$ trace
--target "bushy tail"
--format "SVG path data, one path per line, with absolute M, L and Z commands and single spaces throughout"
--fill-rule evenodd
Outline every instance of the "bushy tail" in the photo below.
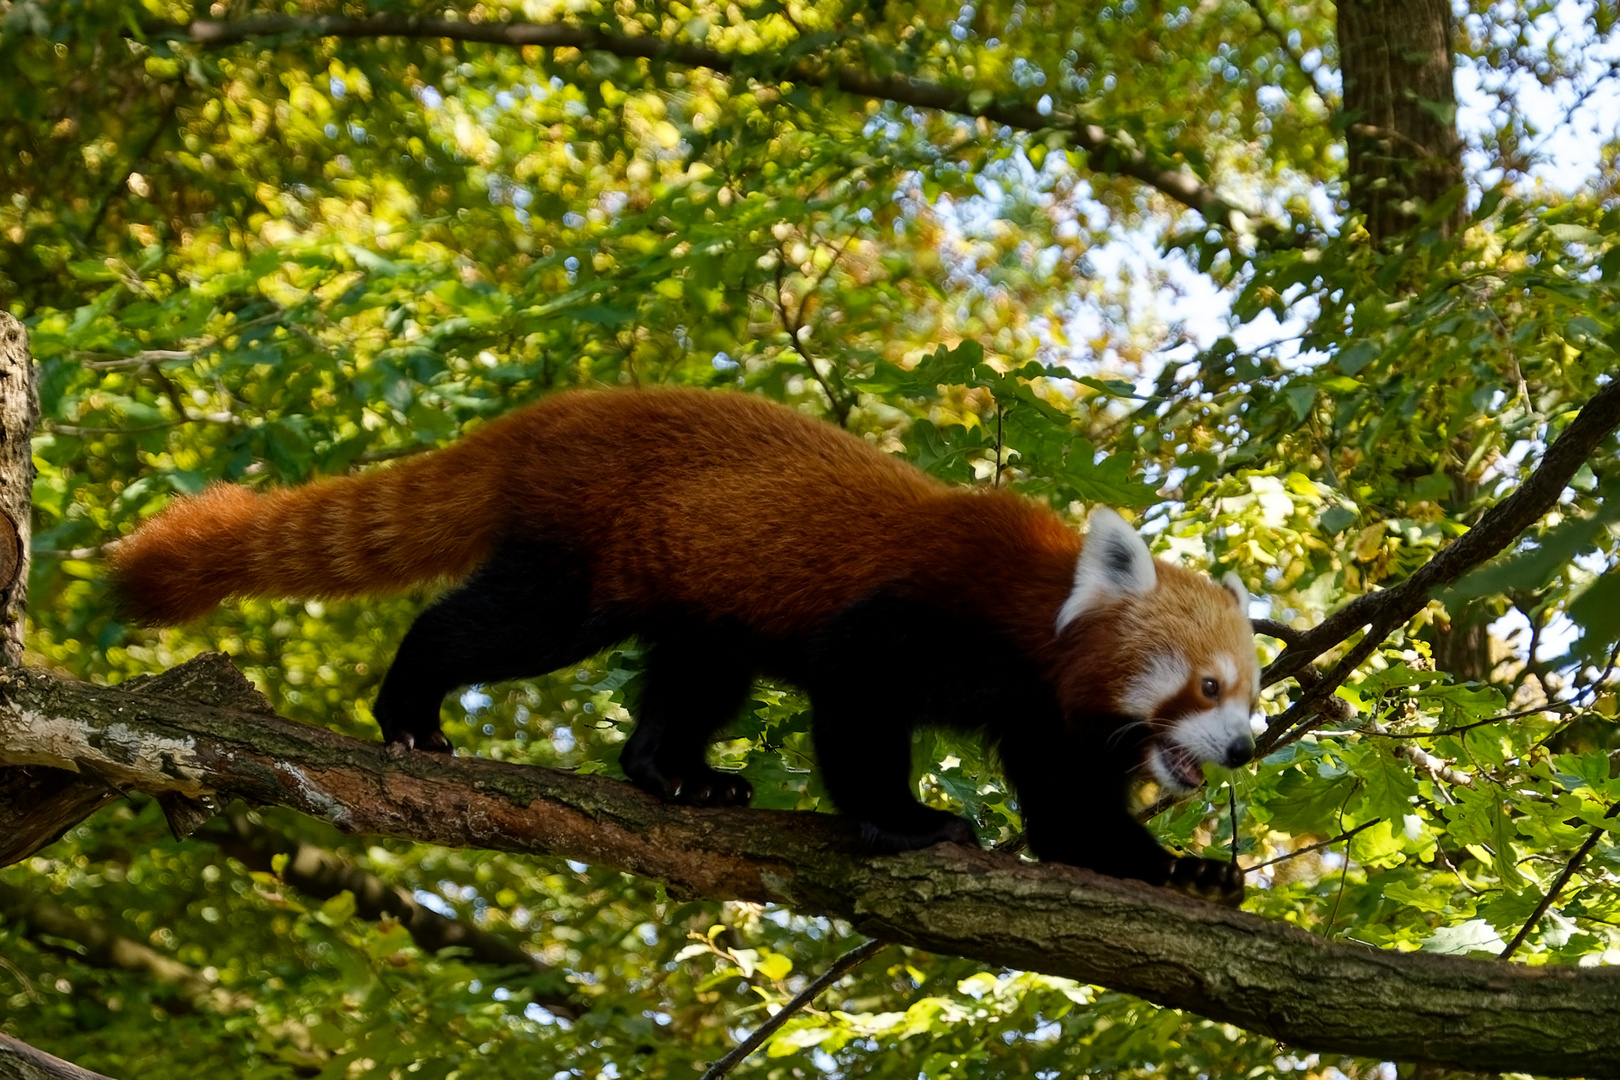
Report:
M 434 579 L 465 577 L 485 556 L 499 528 L 504 500 L 485 473 L 452 447 L 354 478 L 342 478 L 259 494 L 238 485 L 218 484 L 193 497 L 179 499 L 109 550 L 113 585 L 124 616 L 149 624 L 176 624 L 200 617 L 231 595 L 261 595 L 307 598 L 335 598 L 387 592 Z

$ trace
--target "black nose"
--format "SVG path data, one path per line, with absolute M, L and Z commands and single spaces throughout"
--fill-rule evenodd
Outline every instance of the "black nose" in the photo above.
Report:
M 1246 736 L 1235 740 L 1228 747 L 1224 759 L 1225 767 L 1233 768 L 1243 765 L 1252 759 L 1255 748 L 1253 737 Z

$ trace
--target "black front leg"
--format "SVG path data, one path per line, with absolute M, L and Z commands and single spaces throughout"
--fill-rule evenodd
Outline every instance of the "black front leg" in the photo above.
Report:
M 893 694 L 889 702 L 879 695 L 862 693 L 859 687 L 843 686 L 812 692 L 812 726 L 821 778 L 839 811 L 857 820 L 863 839 L 873 853 L 894 853 L 949 842 L 978 847 L 972 824 L 950 812 L 924 806 L 914 797 L 911 781 L 911 726 L 904 715 L 905 704 Z
M 1128 799 L 1131 772 L 1139 758 L 1135 747 L 1073 733 L 1052 716 L 1042 723 L 1027 713 L 1018 729 L 1003 734 L 1000 751 L 1007 776 L 1017 792 L 1030 849 L 1043 861 L 1062 862 L 1116 877 L 1135 879 L 1234 907 L 1243 900 L 1243 870 L 1234 863 L 1193 856 L 1178 857 L 1161 846 L 1148 829 L 1129 814 Z

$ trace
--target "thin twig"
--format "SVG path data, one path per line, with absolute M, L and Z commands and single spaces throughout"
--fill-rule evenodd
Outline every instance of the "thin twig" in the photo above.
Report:
M 998 400 L 996 415 L 997 421 L 995 454 L 996 460 L 994 486 L 998 488 L 1002 485 L 1003 467 L 1004 441 L 1003 430 L 1004 408 Z
M 1271 859 L 1246 868 L 1246 872 L 1253 872 L 1336 844 L 1352 837 L 1384 819 L 1375 818 L 1342 833 L 1332 838 L 1297 849 Z
M 1235 788 L 1232 782 L 1229 778 L 1227 784 L 1229 799 L 1229 810 L 1231 829 L 1231 841 L 1230 845 L 1233 864 L 1238 863 L 1239 849 L 1238 821 Z
M 777 307 L 791 346 L 800 357 L 827 397 L 836 421 L 841 428 L 847 425 L 850 406 L 835 390 L 818 365 L 815 358 L 802 343 L 799 336 L 803 326 L 802 320 L 809 297 L 801 301 L 797 315 L 790 313 L 784 292 L 783 267 L 784 261 L 779 254 L 776 270 Z
M 1601 826 L 1596 826 L 1591 832 L 1582 845 L 1564 867 L 1559 876 L 1545 894 L 1531 915 L 1499 956 L 1503 960 L 1509 959 L 1547 912 L 1606 830 Z M 1620 815 L 1620 802 L 1615 802 L 1604 815 L 1606 821 Z
M 733 1050 L 712 1064 L 699 1080 L 719 1080 L 763 1043 L 792 1016 L 807 1006 L 823 991 L 851 970 L 872 957 L 888 945 L 885 941 L 872 938 L 837 960 L 823 973 L 796 995 Z

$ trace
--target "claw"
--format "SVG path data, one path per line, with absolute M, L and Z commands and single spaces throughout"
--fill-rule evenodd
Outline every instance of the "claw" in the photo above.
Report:
M 1226 906 L 1237 907 L 1243 900 L 1245 888 L 1242 868 L 1235 863 L 1192 857 L 1183 857 L 1175 860 L 1168 869 L 1165 885 L 1186 895 Z

